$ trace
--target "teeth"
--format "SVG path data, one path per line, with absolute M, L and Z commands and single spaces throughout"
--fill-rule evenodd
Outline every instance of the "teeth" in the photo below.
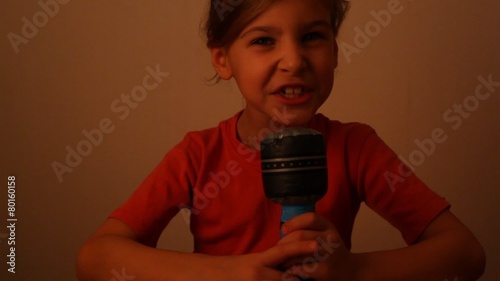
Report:
M 303 88 L 301 87 L 285 87 L 281 92 L 284 96 L 288 98 L 292 98 L 300 96 L 303 92 Z

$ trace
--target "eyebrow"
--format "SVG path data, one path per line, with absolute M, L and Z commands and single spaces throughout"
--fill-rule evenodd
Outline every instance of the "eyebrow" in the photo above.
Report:
M 309 29 L 317 26 L 321 26 L 326 27 L 331 29 L 332 27 L 331 23 L 325 20 L 315 20 L 317 21 L 313 21 L 307 24 L 306 24 L 304 29 Z
M 270 26 L 256 26 L 249 29 L 242 33 L 242 34 L 238 37 L 243 38 L 247 36 L 251 33 L 256 32 L 278 33 L 281 31 L 278 28 Z M 331 24 L 328 21 L 324 20 L 318 20 L 307 23 L 301 28 L 305 30 L 313 28 L 317 26 L 321 26 L 326 27 L 330 29 L 332 28 Z
M 255 26 L 242 33 L 239 38 L 243 38 L 247 36 L 252 33 L 257 32 L 277 33 L 279 33 L 279 29 L 269 26 Z

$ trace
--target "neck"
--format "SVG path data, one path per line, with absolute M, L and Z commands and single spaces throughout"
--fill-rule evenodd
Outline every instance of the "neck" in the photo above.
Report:
M 266 116 L 251 116 L 245 109 L 239 118 L 237 122 L 237 136 L 240 141 L 248 147 L 254 150 L 260 150 L 260 141 L 273 132 L 280 129 L 285 126 Z

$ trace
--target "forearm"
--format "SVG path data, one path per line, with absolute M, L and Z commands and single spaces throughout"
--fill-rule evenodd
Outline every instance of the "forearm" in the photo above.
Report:
M 387 281 L 419 281 L 424 280 L 428 281 L 463 280 L 475 280 L 482 275 L 484 268 L 484 253 L 481 246 L 472 234 L 468 232 L 451 230 L 434 237 L 426 239 L 414 245 L 405 248 L 393 250 L 370 253 L 354 254 L 354 258 L 358 266 L 358 280 L 367 281 L 376 281 L 380 280 Z
M 170 251 L 157 249 L 145 246 L 133 240 L 116 235 L 110 234 L 98 237 L 87 242 L 78 254 L 77 263 L 77 272 L 79 280 L 86 281 L 107 281 L 116 279 L 119 280 L 150 280 L 161 281 L 184 280 L 197 280 L 196 276 L 204 276 L 197 274 L 197 271 L 207 273 L 203 266 L 211 267 L 208 264 L 214 257 L 203 255 Z

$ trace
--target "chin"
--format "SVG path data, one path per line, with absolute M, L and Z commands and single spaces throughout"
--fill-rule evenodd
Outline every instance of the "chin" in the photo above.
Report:
M 287 127 L 308 127 L 310 123 L 313 119 L 316 114 L 315 106 L 306 105 L 304 106 L 282 106 L 273 108 L 268 116 L 279 122 L 282 126 Z
M 286 127 L 308 127 L 312 120 L 315 115 L 316 114 L 312 114 L 302 115 L 302 114 L 292 119 L 287 125 L 286 123 Z

